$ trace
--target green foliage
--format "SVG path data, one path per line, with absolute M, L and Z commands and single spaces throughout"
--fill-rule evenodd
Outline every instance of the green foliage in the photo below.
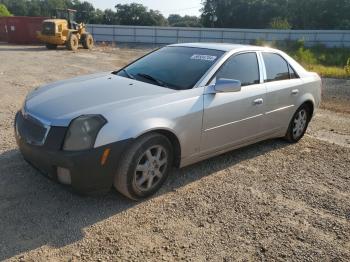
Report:
M 65 9 L 69 8 L 77 10 L 77 22 L 104 24 L 138 25 L 160 26 L 167 25 L 167 21 L 159 11 L 153 10 L 149 10 L 143 5 L 134 3 L 125 5 L 119 4 L 115 6 L 116 10 L 108 9 L 104 11 L 99 9 L 95 9 L 93 5 L 87 1 L 73 0 L 0 0 L 0 4 L 5 4 L 13 14 L 20 16 L 53 16 L 57 8 Z
M 343 79 L 345 78 L 349 78 L 350 75 L 341 67 L 330 66 L 318 65 L 320 64 L 316 65 L 305 65 L 305 68 L 309 71 L 313 72 L 317 72 L 320 76 L 324 77 L 333 78 L 339 78 Z
M 316 64 L 317 62 L 317 60 L 314 54 L 310 49 L 306 49 L 302 47 L 296 51 L 295 56 L 294 56 L 296 60 L 303 64 Z
M 303 39 L 296 41 L 288 41 L 270 42 L 259 39 L 252 42 L 252 44 L 263 46 L 268 46 L 282 50 L 286 52 L 304 66 L 307 70 L 316 72 L 325 77 L 346 78 L 350 77 L 350 48 L 329 48 L 322 45 L 318 45 L 310 47 L 306 47 Z
M 11 13 L 9 12 L 7 8 L 4 4 L 0 4 L 0 17 L 9 16 L 11 16 Z
M 344 69 L 349 76 L 350 76 L 350 56 L 347 61 L 347 63 L 345 67 L 344 68 Z
M 274 29 L 284 30 L 288 30 L 292 28 L 292 27 L 286 18 L 276 17 L 278 18 L 273 18 L 271 22 L 270 23 L 269 28 Z
M 201 15 L 203 25 L 207 27 L 238 28 L 257 28 L 296 29 L 350 29 L 350 0 L 234 0 L 204 0 L 203 2 L 202 17 Z
M 154 26 L 163 26 L 167 24 L 167 22 L 163 15 L 159 11 L 153 10 L 149 10 L 141 4 L 133 3 L 131 4 L 119 4 L 115 6 L 116 10 L 117 10 L 116 15 L 121 25 L 133 25 Z
M 191 16 L 185 15 L 187 16 L 181 16 L 177 14 L 170 14 L 168 18 L 168 22 L 170 26 L 179 27 L 201 27 L 202 25 L 200 20 L 201 19 L 195 16 Z
M 145 25 L 160 26 L 164 25 L 194 27 L 200 27 L 245 28 L 301 29 L 350 29 L 350 0 L 203 0 L 202 14 L 200 18 L 191 16 L 169 15 L 168 21 L 159 11 L 153 10 L 148 10 L 145 6 L 136 3 L 128 4 L 118 4 L 115 9 L 100 10 L 95 8 L 89 1 L 79 0 L 0 0 L 0 4 L 4 4 L 10 13 L 20 16 L 53 16 L 55 8 L 72 8 L 78 10 L 77 17 L 78 22 L 112 24 L 135 25 Z

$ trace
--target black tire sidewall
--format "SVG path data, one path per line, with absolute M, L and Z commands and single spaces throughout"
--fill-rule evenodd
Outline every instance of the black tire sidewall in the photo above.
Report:
M 287 138 L 290 142 L 295 143 L 301 140 L 305 134 L 307 130 L 309 123 L 311 119 L 310 110 L 308 106 L 304 104 L 305 105 L 300 106 L 293 116 L 290 123 L 288 131 Z M 302 133 L 298 138 L 294 138 L 293 133 L 293 125 L 295 118 L 299 113 L 301 110 L 305 110 L 307 115 L 307 121 L 304 129 Z
M 167 179 L 172 168 L 173 162 L 173 151 L 172 146 L 170 142 L 165 136 L 159 135 L 160 136 L 155 136 L 146 141 L 137 149 L 132 158 L 131 163 L 129 163 L 129 166 L 126 179 L 128 192 L 135 199 L 141 199 L 146 198 L 152 195 L 158 191 Z M 151 147 L 156 145 L 160 145 L 164 147 L 167 152 L 168 159 L 168 163 L 165 171 L 163 176 L 156 186 L 152 190 L 146 191 L 142 191 L 138 190 L 134 184 L 135 169 L 138 163 L 139 159 L 144 152 Z
M 73 51 L 77 50 L 79 45 L 79 41 L 78 37 L 74 34 L 71 34 L 69 37 L 67 45 L 68 48 Z M 77 44 L 76 45 L 72 44 L 74 43 L 73 39 L 75 39 Z
M 82 43 L 84 48 L 87 49 L 91 49 L 93 47 L 94 43 L 93 38 L 91 34 L 84 34 L 82 37 Z M 89 45 L 89 41 L 91 38 L 92 43 L 90 44 Z

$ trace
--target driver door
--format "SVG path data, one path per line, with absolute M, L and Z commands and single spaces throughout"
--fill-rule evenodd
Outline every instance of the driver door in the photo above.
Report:
M 262 74 L 260 74 L 258 58 L 256 52 L 246 52 L 237 54 L 228 59 L 215 75 L 213 82 L 220 78 L 240 80 L 242 84 L 241 91 L 236 92 L 210 93 L 204 94 L 204 109 L 201 148 L 201 153 L 205 154 L 242 144 L 263 135 L 264 131 L 264 127 L 263 123 L 265 110 L 266 93 L 266 89 L 262 81 Z

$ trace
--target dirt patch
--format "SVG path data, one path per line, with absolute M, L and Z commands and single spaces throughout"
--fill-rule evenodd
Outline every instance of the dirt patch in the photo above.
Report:
M 291 145 L 278 138 L 234 151 L 174 172 L 162 190 L 154 198 L 138 203 L 132 202 L 114 191 L 103 197 L 82 197 L 43 177 L 23 160 L 17 149 L 13 136 L 13 118 L 28 91 L 47 82 L 99 71 L 111 71 L 144 54 L 147 50 L 136 49 L 98 48 L 92 51 L 81 50 L 74 53 L 63 50 L 49 51 L 41 47 L 0 45 L 1 60 L 0 67 L 0 240 L 0 260 L 49 261 L 113 261 L 120 260 L 143 261 L 176 260 L 248 261 L 255 260 L 350 261 L 350 151 L 347 140 L 350 134 L 349 115 L 320 109 L 312 122 L 308 134 L 299 144 Z M 344 104 L 344 111 L 350 105 Z

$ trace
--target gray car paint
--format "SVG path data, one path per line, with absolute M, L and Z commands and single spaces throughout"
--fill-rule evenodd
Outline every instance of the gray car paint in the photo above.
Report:
M 34 91 L 28 95 L 25 102 L 24 111 L 50 125 L 55 126 L 68 126 L 72 119 L 85 114 L 102 114 L 109 122 L 100 130 L 95 143 L 95 147 L 130 138 L 136 138 L 145 133 L 157 130 L 165 130 L 172 133 L 178 138 L 181 149 L 181 166 L 189 165 L 203 159 L 249 144 L 268 138 L 284 136 L 291 118 L 297 108 L 306 101 L 310 101 L 314 104 L 315 108 L 319 106 L 321 98 L 321 80 L 316 74 L 308 72 L 289 56 L 278 50 L 262 47 L 222 44 L 196 44 L 178 44 L 174 46 L 205 48 L 221 50 L 226 52 L 198 82 L 193 89 L 178 91 L 114 75 L 109 72 L 75 78 L 50 84 Z M 231 56 L 243 52 L 256 52 L 259 58 L 260 74 L 261 81 L 258 85 L 243 87 L 240 92 L 214 94 L 210 91 L 215 83 L 215 78 L 210 84 L 209 81 L 224 62 Z M 287 60 L 298 74 L 301 79 L 286 80 L 269 83 L 264 83 L 266 73 L 262 59 L 261 52 L 272 52 L 277 53 Z M 262 104 L 254 104 L 254 100 L 262 100 Z M 299 90 L 297 94 L 292 94 L 295 89 Z

